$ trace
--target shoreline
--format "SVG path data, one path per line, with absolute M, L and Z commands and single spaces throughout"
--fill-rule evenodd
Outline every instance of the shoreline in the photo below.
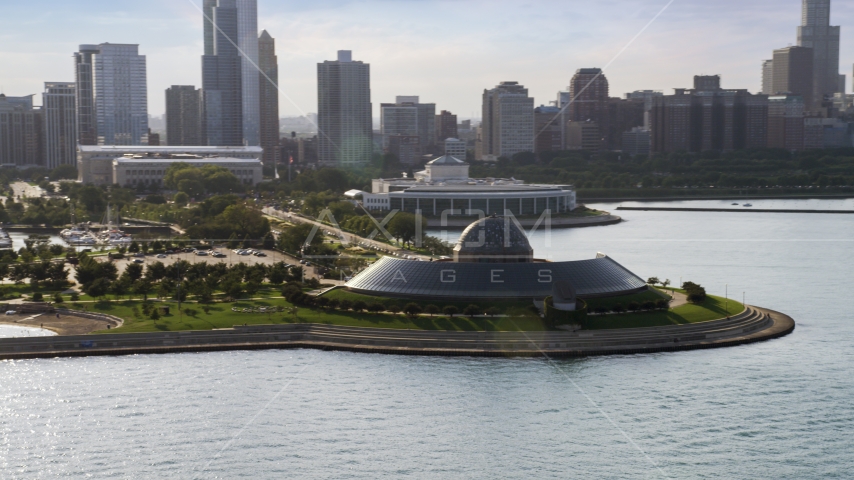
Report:
M 586 217 L 563 218 L 559 217 L 550 219 L 550 228 L 584 228 L 604 226 L 618 224 L 622 222 L 622 217 L 610 214 Z M 462 231 L 472 223 L 473 219 L 457 219 L 449 218 L 443 223 L 441 219 L 431 218 L 427 218 L 427 225 L 429 229 L 455 230 Z M 516 218 L 523 228 L 533 228 L 540 220 L 540 218 Z M 546 228 L 541 224 L 538 228 Z
M 657 353 L 738 346 L 783 337 L 795 330 L 795 321 L 783 313 L 750 306 L 743 313 L 730 318 L 694 324 L 629 329 L 532 332 L 460 332 L 341 327 L 316 324 L 262 325 L 217 330 L 130 334 L 111 334 L 0 339 L 0 360 L 204 352 L 244 350 L 309 349 L 402 355 L 494 357 L 549 357 L 562 358 Z
M 770 209 L 742 208 L 738 209 L 734 208 L 700 208 L 678 207 L 626 207 L 620 206 L 616 210 L 625 211 L 650 211 L 673 212 L 725 212 L 730 213 L 734 212 L 739 213 L 798 213 L 821 214 L 854 214 L 854 210 L 821 210 L 799 209 Z
M 664 202 L 698 200 L 720 200 L 724 201 L 739 200 L 806 200 L 810 199 L 823 200 L 832 200 L 849 199 L 854 198 L 854 194 L 823 194 L 810 195 L 785 194 L 781 195 L 721 195 L 675 196 L 645 197 L 578 197 L 578 203 L 595 203 L 634 202 Z

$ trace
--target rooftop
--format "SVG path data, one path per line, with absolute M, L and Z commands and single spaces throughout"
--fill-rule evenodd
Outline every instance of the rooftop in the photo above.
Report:
M 154 163 L 171 164 L 176 163 L 199 164 L 226 163 L 244 163 L 248 165 L 260 165 L 261 161 L 258 159 L 232 158 L 228 157 L 215 157 L 187 159 L 181 158 L 167 158 L 147 157 L 137 158 L 119 157 L 114 160 L 118 164 L 127 164 L 142 163 L 149 164 Z
M 97 152 L 156 153 L 212 152 L 230 151 L 252 153 L 263 153 L 263 148 L 256 146 L 144 146 L 110 145 L 77 145 L 78 150 L 82 152 Z

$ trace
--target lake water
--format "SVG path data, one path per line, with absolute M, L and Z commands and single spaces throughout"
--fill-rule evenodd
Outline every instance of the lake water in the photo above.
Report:
M 711 293 L 746 298 L 749 303 L 789 313 L 799 324 L 794 334 L 774 341 L 729 349 L 569 360 L 426 358 L 309 351 L 241 352 L 0 362 L 0 478 L 431 478 L 788 479 L 850 478 L 854 467 L 854 298 L 849 281 L 854 268 L 854 218 L 847 215 L 694 213 L 693 212 L 620 212 L 626 221 L 615 226 L 536 233 L 531 240 L 537 256 L 561 260 L 590 258 L 602 251 L 641 276 L 689 280 L 705 285 Z M 845 202 L 774 201 L 774 208 L 828 208 Z M 772 207 L 762 201 L 751 201 L 756 208 Z M 617 205 L 594 205 L 609 210 Z

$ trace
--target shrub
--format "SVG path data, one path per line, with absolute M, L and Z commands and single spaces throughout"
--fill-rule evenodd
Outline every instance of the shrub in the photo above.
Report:
M 501 310 L 496 307 L 489 307 L 485 312 L 487 316 L 488 315 L 492 317 L 501 314 Z
M 459 309 L 456 307 L 452 305 L 448 305 L 443 308 L 442 311 L 445 315 L 447 315 L 452 318 L 457 314 L 459 313 Z
M 650 311 L 655 309 L 656 307 L 656 302 L 652 301 L 646 301 L 641 304 L 641 309 L 643 310 Z
M 686 282 L 681 286 L 686 292 L 688 297 L 688 301 L 696 304 L 701 303 L 706 300 L 706 296 L 707 296 L 705 288 L 699 285 L 692 282 Z
M 64 300 L 61 294 L 60 293 L 56 293 L 55 295 L 54 293 L 53 299 L 54 303 L 55 303 L 59 304 L 64 302 Z
M 401 308 L 400 306 L 396 304 L 392 304 L 392 305 L 387 306 L 386 310 L 394 314 L 400 313 L 401 312 Z
M 79 295 L 77 292 L 73 292 L 70 296 L 70 300 L 73 302 L 75 302 L 79 301 Z
M 32 301 L 37 302 L 42 302 L 43 300 L 43 295 L 41 292 L 37 292 L 32 295 Z
M 151 319 L 155 321 L 155 322 L 161 318 L 160 316 L 159 309 L 155 308 L 153 309 L 152 310 L 150 316 Z
M 353 309 L 353 302 L 345 299 L 340 301 L 340 308 L 343 310 L 349 310 Z
M 410 303 L 404 306 L 403 311 L 408 316 L 413 318 L 418 316 L 422 312 L 422 308 L 416 303 Z
M 608 312 L 608 309 L 604 306 L 599 306 L 595 308 L 595 313 L 600 314 L 604 314 Z
M 639 310 L 640 309 L 640 305 L 637 301 L 633 301 L 628 303 L 627 308 L 630 312 L 635 312 Z
M 661 299 L 656 302 L 656 306 L 658 309 L 665 310 L 669 309 L 669 301 L 664 299 Z
M 626 311 L 626 310 L 625 306 L 620 303 L 616 303 L 618 304 L 613 305 L 611 309 L 612 312 L 617 313 L 622 313 Z
M 330 303 L 330 299 L 326 297 L 319 297 L 317 300 L 317 305 L 324 309 L 328 307 Z
M 367 310 L 372 313 L 377 314 L 381 312 L 385 311 L 385 307 L 383 304 L 379 303 L 373 303 L 369 305 L 368 304 Z
M 334 309 L 336 310 L 340 308 L 340 301 L 337 299 L 331 299 L 329 302 L 329 308 Z
M 432 316 L 437 314 L 441 312 L 440 308 L 438 306 L 434 305 L 430 304 L 432 305 L 428 305 L 424 308 L 424 312 Z
M 479 306 L 475 305 L 469 305 L 463 310 L 463 314 L 467 316 L 472 317 L 482 314 L 482 310 Z

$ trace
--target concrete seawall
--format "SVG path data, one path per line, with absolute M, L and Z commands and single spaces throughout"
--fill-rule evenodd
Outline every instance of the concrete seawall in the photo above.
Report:
M 0 339 L 0 360 L 222 351 L 237 350 L 297 349 L 305 348 L 338 351 L 408 355 L 508 357 L 580 357 L 602 355 L 637 354 L 726 347 L 747 344 L 785 336 L 794 330 L 796 322 L 784 314 L 750 306 L 745 312 L 733 318 L 695 324 L 620 330 L 592 330 L 571 332 L 456 332 L 340 327 L 314 324 L 264 325 L 207 331 L 119 334 Z
M 853 210 L 826 210 L 792 209 L 770 209 L 742 208 L 690 208 L 668 207 L 618 207 L 617 210 L 632 211 L 655 211 L 678 212 L 716 212 L 739 213 L 799 213 L 822 214 L 854 214 Z
M 579 217 L 553 217 L 550 221 L 549 228 L 583 228 L 612 225 L 620 223 L 622 221 L 621 217 L 613 215 L 599 215 L 601 216 Z M 443 223 L 441 219 L 433 218 L 427 218 L 428 227 L 433 229 L 440 228 L 444 230 L 463 230 L 469 226 L 477 218 L 459 219 L 449 218 Z M 520 224 L 524 228 L 533 228 L 540 219 L 538 218 L 517 218 Z M 541 229 L 545 228 L 545 222 L 538 227 Z

